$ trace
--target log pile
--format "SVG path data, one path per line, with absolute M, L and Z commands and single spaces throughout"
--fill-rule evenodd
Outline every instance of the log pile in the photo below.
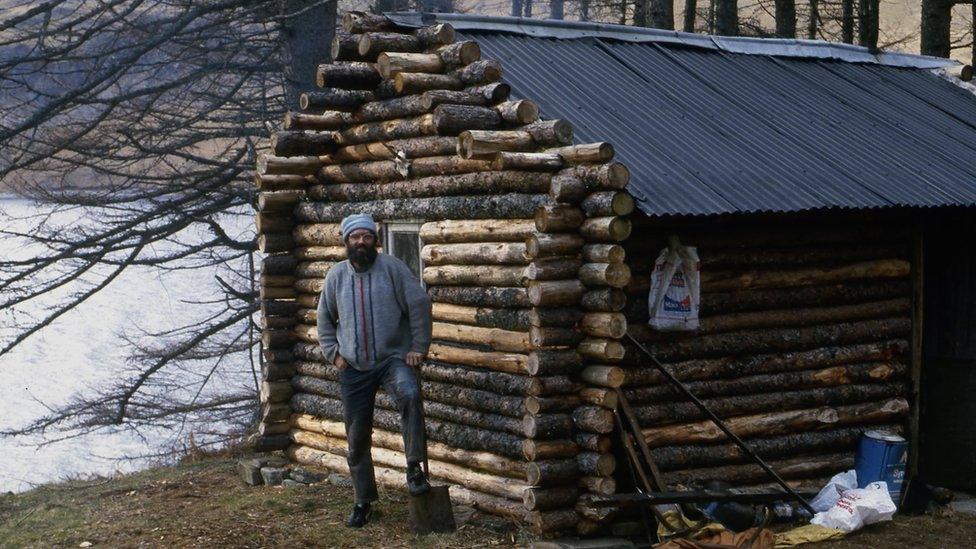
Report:
M 903 432 L 908 410 L 912 299 L 908 240 L 902 233 L 846 224 L 843 231 L 823 225 L 797 227 L 770 223 L 760 228 L 743 224 L 711 229 L 687 226 L 676 230 L 637 216 L 632 220 L 647 237 L 626 242 L 628 263 L 636 275 L 627 289 L 629 299 L 625 309 L 629 333 L 649 348 L 666 366 L 788 480 L 823 479 L 851 465 L 858 435 L 866 429 L 878 427 Z M 767 482 L 758 466 L 750 463 L 692 403 L 683 399 L 634 347 L 626 346 L 624 394 L 633 405 L 653 455 L 669 483 L 687 485 L 712 478 L 745 485 Z M 670 234 L 677 234 L 684 244 L 697 246 L 701 260 L 701 329 L 692 333 L 660 333 L 647 326 L 647 295 L 652 264 Z

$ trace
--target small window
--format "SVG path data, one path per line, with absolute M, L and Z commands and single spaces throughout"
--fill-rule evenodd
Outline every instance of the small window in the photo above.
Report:
M 422 263 L 420 256 L 421 244 L 419 232 L 421 223 L 417 222 L 391 222 L 384 225 L 384 243 L 385 251 L 403 261 L 417 277 L 421 278 Z

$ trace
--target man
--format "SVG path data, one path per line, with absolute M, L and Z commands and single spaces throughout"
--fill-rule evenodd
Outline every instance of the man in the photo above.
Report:
M 419 384 L 414 368 L 419 368 L 428 350 L 431 340 L 431 302 L 415 276 L 401 260 L 387 254 L 377 253 L 377 226 L 368 214 L 355 214 L 342 219 L 340 228 L 348 259 L 336 265 L 327 274 L 317 309 L 319 343 L 325 355 L 340 370 L 340 384 L 348 446 L 347 460 L 353 481 L 356 503 L 347 523 L 349 527 L 363 527 L 371 518 L 371 503 L 378 498 L 370 450 L 374 407 L 376 391 L 381 385 L 395 402 L 400 414 L 407 465 L 407 487 L 411 494 L 419 495 L 428 491 L 430 486 L 420 465 L 425 455 L 425 430 Z

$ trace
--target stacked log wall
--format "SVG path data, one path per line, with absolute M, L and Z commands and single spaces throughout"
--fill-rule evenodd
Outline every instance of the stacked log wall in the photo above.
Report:
M 572 125 L 560 120 L 540 121 L 535 103 L 509 100 L 498 62 L 481 59 L 476 42 L 455 43 L 449 24 L 417 29 L 398 28 L 384 17 L 348 13 L 332 50 L 337 62 L 319 67 L 320 91 L 302 95 L 301 110 L 287 114 L 283 130 L 273 136 L 271 153 L 260 158 L 256 180 L 259 191 L 259 248 L 267 254 L 262 269 L 262 306 L 268 396 L 261 429 L 275 435 L 275 448 L 285 436 L 288 454 L 297 461 L 347 473 L 337 370 L 322 357 L 315 330 L 318 295 L 328 271 L 346 256 L 337 225 L 346 214 L 368 212 L 379 222 L 421 219 L 423 280 L 433 301 L 433 343 L 422 372 L 432 477 L 456 485 L 451 493 L 477 508 L 523 522 L 542 534 L 574 530 L 587 510 L 576 505 L 582 492 L 612 492 L 612 457 L 607 454 L 606 438 L 576 437 L 581 426 L 607 421 L 607 395 L 585 389 L 579 345 L 587 336 L 579 303 L 586 289 L 579 276 L 588 255 L 580 231 L 585 215 L 579 201 L 553 192 L 553 180 L 576 173 L 588 193 L 626 178 L 625 167 L 606 164 L 613 151 L 607 144 L 572 145 Z M 373 455 L 378 482 L 402 490 L 405 461 L 396 406 L 382 391 L 377 398 Z M 581 452 L 581 444 L 599 448 Z
M 626 309 L 629 333 L 641 342 L 790 482 L 819 481 L 852 466 L 857 437 L 868 428 L 884 428 L 904 434 L 909 410 L 912 306 L 910 235 L 897 219 L 863 223 L 848 217 L 836 220 L 790 221 L 673 227 L 634 215 L 635 231 L 643 236 L 626 241 L 627 261 L 633 272 Z M 626 376 L 623 393 L 633 405 L 657 464 L 670 484 L 686 485 L 717 478 L 743 486 L 770 482 L 702 413 L 668 384 L 635 347 L 628 345 L 623 362 Z M 683 244 L 697 246 L 701 264 L 701 328 L 694 333 L 660 333 L 648 327 L 648 293 L 653 262 L 671 235 L 677 235 Z

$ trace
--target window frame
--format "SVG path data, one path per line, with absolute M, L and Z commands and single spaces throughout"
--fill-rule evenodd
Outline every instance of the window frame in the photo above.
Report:
M 423 285 L 423 280 L 422 273 L 425 266 L 421 254 L 423 242 L 420 236 L 420 228 L 424 221 L 422 220 L 399 220 L 393 221 L 383 222 L 381 227 L 382 233 L 382 242 L 383 252 L 395 257 L 395 248 L 393 236 L 394 233 L 416 233 L 417 250 L 418 264 L 419 272 L 414 273 Z

